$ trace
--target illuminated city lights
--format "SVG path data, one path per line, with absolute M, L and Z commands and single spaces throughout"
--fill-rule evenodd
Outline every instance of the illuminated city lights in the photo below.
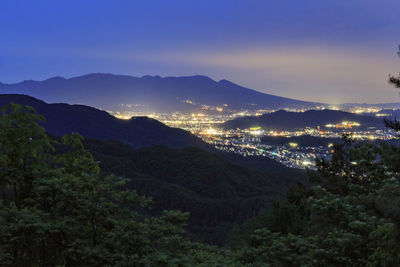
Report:
M 325 146 L 303 146 L 296 142 L 290 142 L 283 144 L 266 144 L 261 141 L 264 136 L 283 137 L 299 137 L 305 135 L 317 137 L 332 138 L 340 139 L 343 133 L 351 133 L 353 138 L 360 140 L 389 140 L 395 138 L 395 135 L 387 129 L 378 129 L 362 128 L 360 123 L 355 121 L 346 121 L 330 123 L 316 127 L 307 127 L 290 131 L 282 131 L 266 129 L 259 126 L 255 126 L 245 129 L 235 129 L 225 130 L 218 126 L 227 121 L 240 117 L 261 115 L 267 113 L 274 112 L 274 110 L 243 111 L 226 113 L 227 104 L 223 104 L 218 107 L 202 106 L 202 110 L 206 108 L 215 112 L 210 114 L 205 111 L 188 114 L 175 112 L 166 114 L 158 113 L 136 114 L 138 113 L 114 113 L 115 117 L 123 119 L 129 119 L 133 116 L 147 116 L 156 119 L 169 126 L 186 130 L 199 137 L 216 148 L 220 150 L 239 154 L 245 157 L 252 156 L 260 156 L 272 158 L 280 162 L 289 167 L 300 168 L 315 168 L 315 157 L 324 157 L 328 158 L 333 151 L 333 143 L 330 143 Z M 371 111 L 376 109 L 362 109 L 363 112 Z M 191 100 L 186 100 L 186 103 L 196 103 Z M 305 111 L 303 109 L 290 111 Z M 354 111 L 361 112 L 361 108 Z M 321 110 L 326 107 L 320 107 Z M 375 116 L 381 116 L 380 113 Z
M 299 147 L 298 146 L 298 144 L 293 142 L 289 143 L 289 146 L 293 148 Z
M 350 112 L 359 114 L 366 113 L 376 113 L 382 110 L 381 108 L 373 107 L 357 107 L 352 109 L 351 108 Z
M 115 117 L 119 119 L 128 120 L 132 118 L 132 116 L 120 114 L 114 114 Z

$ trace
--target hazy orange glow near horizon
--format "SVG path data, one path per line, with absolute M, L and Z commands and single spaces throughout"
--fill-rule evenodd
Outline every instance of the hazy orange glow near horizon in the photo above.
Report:
M 95 5 L 90 1 L 7 1 L 0 2 L 0 33 L 3 38 L 0 44 L 0 82 L 11 83 L 32 79 L 41 80 L 56 76 L 70 77 L 99 72 L 138 76 L 149 75 L 171 76 L 206 75 L 215 80 L 226 79 L 243 86 L 263 92 L 297 99 L 331 103 L 358 102 L 376 103 L 389 102 L 400 102 L 398 92 L 387 84 L 388 74 L 397 74 L 400 70 L 400 60 L 396 54 L 400 39 L 397 32 L 400 27 L 400 0 L 339 0 L 333 1 L 305 0 L 257 1 L 249 0 L 227 1 L 185 1 L 181 0 L 161 1 L 114 1 L 98 0 Z

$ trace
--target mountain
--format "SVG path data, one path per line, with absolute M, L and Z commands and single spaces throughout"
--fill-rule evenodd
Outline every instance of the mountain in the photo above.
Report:
M 233 227 L 256 215 L 261 210 L 272 204 L 274 198 L 282 197 L 290 184 L 300 181 L 305 181 L 305 171 L 283 167 L 275 170 L 271 169 L 266 172 L 258 171 L 233 164 L 217 155 L 197 148 L 173 149 L 159 146 L 155 147 L 136 149 L 118 142 L 86 139 L 84 145 L 92 154 L 95 160 L 100 162 L 100 167 L 104 174 L 114 173 L 119 176 L 131 178 L 125 188 L 136 190 L 140 195 L 144 195 L 153 199 L 152 209 L 155 214 L 165 210 L 177 209 L 190 212 L 188 224 L 188 229 L 193 239 L 222 245 L 226 241 L 229 232 Z
M 43 125 L 49 134 L 56 136 L 60 136 L 69 133 L 76 132 L 88 138 L 95 138 L 107 140 L 118 140 L 127 144 L 133 147 L 146 147 L 158 145 L 162 145 L 175 148 L 181 148 L 191 146 L 209 149 L 210 146 L 195 136 L 183 130 L 169 127 L 156 120 L 145 117 L 134 117 L 129 120 L 124 120 L 118 119 L 104 111 L 82 105 L 56 104 L 48 104 L 42 101 L 26 95 L 0 95 L 0 107 L 12 102 L 32 106 L 40 114 L 46 118 L 46 123 Z
M 152 213 L 158 213 L 166 209 L 176 209 L 190 212 L 189 227 L 192 238 L 222 245 L 226 240 L 227 234 L 235 224 L 239 224 L 255 215 L 261 210 L 269 206 L 274 198 L 282 196 L 290 184 L 299 181 L 306 182 L 305 173 L 300 170 L 287 168 L 271 159 L 264 158 L 244 159 L 238 156 L 224 153 L 212 153 L 213 149 L 201 140 L 185 131 L 166 126 L 156 120 L 140 117 L 129 120 L 120 120 L 103 111 L 83 105 L 49 104 L 29 96 L 21 95 L 0 95 L 0 107 L 10 103 L 18 103 L 34 107 L 38 113 L 45 117 L 47 121 L 43 125 L 50 135 L 57 136 L 73 132 L 79 133 L 86 137 L 84 145 L 93 155 L 95 160 L 99 162 L 103 174 L 114 174 L 131 179 L 125 188 L 137 190 L 141 194 L 154 199 Z M 55 148 L 66 149 L 59 145 Z
M 197 137 L 183 130 L 169 127 L 156 120 L 146 117 L 134 117 L 129 120 L 124 120 L 118 119 L 104 111 L 99 110 L 91 107 L 80 105 L 58 104 L 48 104 L 42 101 L 26 95 L 14 95 L 0 95 L 0 107 L 10 103 L 15 103 L 27 105 L 34 107 L 37 112 L 46 118 L 46 123 L 42 124 L 50 135 L 59 136 L 70 133 L 75 132 L 79 133 L 86 138 L 93 138 L 105 140 L 113 140 L 125 143 L 135 148 L 156 146 L 160 145 L 173 148 L 196 147 L 216 154 L 228 161 L 240 166 L 263 171 L 280 170 L 286 169 L 282 164 L 272 159 L 264 157 L 248 157 L 244 158 L 238 155 L 217 150 Z
M 50 102 L 78 103 L 113 111 L 146 111 L 163 112 L 204 110 L 208 108 L 214 109 L 225 104 L 224 108 L 236 110 L 245 109 L 266 109 L 310 107 L 315 107 L 316 103 L 295 100 L 263 93 L 240 86 L 226 80 L 215 81 L 205 76 L 171 77 L 149 76 L 138 77 L 97 73 L 67 79 L 60 77 L 56 77 L 41 81 L 34 81 L 30 80 L 12 84 L 0 84 L 0 92 L 11 94 L 26 94 Z
M 382 118 L 367 116 L 335 110 L 311 110 L 303 112 L 290 112 L 281 110 L 276 112 L 266 114 L 259 116 L 242 117 L 225 122 L 221 127 L 228 129 L 245 129 L 259 126 L 265 129 L 272 130 L 292 130 L 298 128 L 322 126 L 329 124 L 338 124 L 344 121 L 351 121 L 361 123 L 361 128 L 370 127 L 383 127 L 384 123 Z

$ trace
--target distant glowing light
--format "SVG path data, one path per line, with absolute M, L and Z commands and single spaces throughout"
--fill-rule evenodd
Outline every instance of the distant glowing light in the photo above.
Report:
M 251 127 L 250 130 L 250 134 L 255 135 L 261 135 L 262 133 L 261 127 L 259 126 L 255 126 L 257 127 Z
M 289 145 L 290 147 L 294 148 L 298 147 L 298 144 L 294 142 L 290 142 Z
M 357 107 L 353 109 L 350 112 L 358 114 L 365 113 L 374 113 L 378 112 L 382 110 L 381 108 L 373 107 Z
M 360 125 L 360 123 L 359 122 L 349 121 L 344 121 L 339 124 L 326 124 L 325 127 L 328 128 L 346 128 L 359 127 Z
M 343 121 L 342 124 L 343 126 L 348 127 L 356 126 L 360 126 L 360 123 L 351 121 Z
M 205 133 L 209 135 L 216 135 L 218 133 L 216 129 L 210 128 L 206 130 L 205 129 Z
M 256 135 L 261 135 L 262 133 L 262 131 L 260 130 L 254 130 L 256 131 L 251 131 L 250 134 L 254 135 L 258 136 Z
M 119 119 L 128 120 L 132 118 L 132 116 L 120 114 L 114 114 L 114 118 L 115 117 Z

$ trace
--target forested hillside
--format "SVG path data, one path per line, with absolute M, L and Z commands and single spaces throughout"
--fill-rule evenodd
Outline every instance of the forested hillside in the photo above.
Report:
M 129 146 L 116 142 L 96 140 L 85 140 L 85 146 L 93 155 L 95 160 L 99 161 L 102 171 L 106 174 L 112 173 L 125 177 L 129 177 L 130 181 L 124 187 L 135 190 L 140 194 L 153 199 L 153 211 L 159 212 L 165 209 L 176 209 L 190 212 L 188 226 L 193 238 L 209 243 L 224 244 L 228 234 L 234 224 L 240 224 L 247 219 L 252 218 L 261 210 L 271 205 L 273 199 L 283 196 L 289 185 L 297 181 L 304 181 L 305 175 L 304 171 L 282 167 L 268 172 L 256 171 L 235 165 L 214 154 L 195 148 L 173 149 L 161 146 L 152 148 L 134 149 Z
M 194 206 L 187 202 L 194 215 L 191 219 L 200 227 L 209 226 L 215 231 L 213 218 L 241 221 L 246 218 L 230 216 L 248 209 L 254 216 L 258 196 L 271 197 L 275 189 L 284 188 L 285 183 L 272 182 L 261 175 L 233 165 L 203 151 L 173 150 L 160 147 L 138 150 L 116 143 L 90 140 L 85 144 L 94 153 L 94 157 L 85 149 L 79 134 L 66 135 L 59 139 L 51 139 L 37 122 L 44 120 L 30 108 L 19 105 L 11 105 L 3 108 L 0 118 L 0 224 L 0 260 L 4 266 L 115 266 L 364 266 L 399 266 L 400 237 L 399 233 L 400 213 L 400 178 L 399 145 L 361 143 L 345 137 L 342 144 L 335 144 L 331 160 L 317 159 L 318 172 L 309 171 L 311 188 L 299 182 L 291 186 L 284 197 L 276 200 L 274 204 L 241 226 L 237 225 L 229 238 L 230 247 L 221 248 L 191 241 L 184 230 L 189 214 L 178 211 L 157 212 L 148 208 L 152 202 L 131 189 L 155 191 L 155 205 L 186 203 L 183 195 L 193 196 Z M 203 233 L 194 231 L 191 225 L 188 230 L 199 239 L 209 237 L 206 228 L 202 228 Z M 167 197 L 174 186 L 181 194 L 177 199 Z M 109 173 L 118 171 L 125 175 L 132 175 L 132 181 Z M 392 121 L 387 124 L 397 131 L 398 122 Z M 206 211 L 209 215 L 201 220 Z M 203 203 L 213 203 L 208 207 Z
M 169 127 L 156 120 L 146 117 L 134 117 L 128 120 L 122 120 L 115 117 L 104 111 L 92 107 L 81 105 L 55 104 L 48 104 L 38 99 L 25 95 L 9 94 L 0 94 L 0 107 L 12 103 L 32 106 L 40 114 L 46 117 L 46 123 L 43 125 L 48 133 L 52 135 L 59 136 L 76 132 L 87 138 L 95 138 L 107 140 L 118 140 L 134 147 L 144 147 L 149 146 L 162 145 L 176 148 L 180 148 L 189 146 L 200 147 L 204 149 L 210 149 L 211 147 L 199 138 L 183 130 Z

